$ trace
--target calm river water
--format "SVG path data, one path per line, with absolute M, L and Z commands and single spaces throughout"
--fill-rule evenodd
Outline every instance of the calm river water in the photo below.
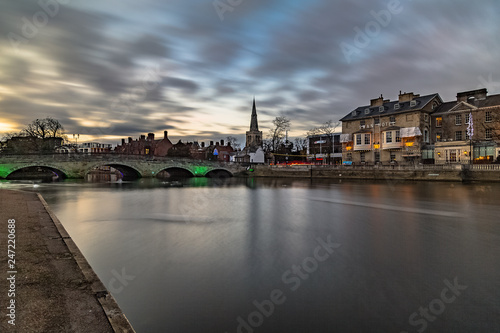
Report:
M 185 180 L 185 187 L 170 187 L 160 181 L 139 180 L 131 183 L 103 183 L 65 182 L 34 186 L 1 182 L 1 188 L 26 188 L 41 192 L 106 286 L 112 293 L 138 333 L 159 332 L 242 332 L 483 332 L 500 332 L 500 184 L 487 184 L 383 182 L 347 182 L 310 180 L 230 179 L 222 183 L 204 179 Z

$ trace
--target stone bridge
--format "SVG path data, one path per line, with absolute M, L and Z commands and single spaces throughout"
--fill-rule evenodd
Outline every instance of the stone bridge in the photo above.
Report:
M 91 171 L 102 166 L 110 166 L 120 171 L 124 176 L 124 178 L 143 178 L 155 177 L 159 173 L 164 170 L 168 172 L 176 170 L 190 173 L 193 177 L 209 177 L 217 175 L 233 176 L 241 174 L 245 172 L 246 168 L 238 164 L 167 157 L 155 157 L 135 155 L 103 154 L 60 154 L 38 155 L 0 155 L 0 178 L 6 178 L 11 174 L 16 171 L 32 167 L 38 167 L 50 170 L 63 178 L 83 178 Z

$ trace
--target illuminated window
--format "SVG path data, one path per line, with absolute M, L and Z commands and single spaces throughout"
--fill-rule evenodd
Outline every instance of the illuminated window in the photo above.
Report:
M 457 125 L 461 125 L 462 123 L 462 119 L 461 115 L 456 115 L 455 120 L 455 124 Z
M 441 141 L 442 139 L 442 134 L 443 133 L 439 132 L 437 133 L 436 134 L 436 141 Z
M 492 129 L 490 128 L 491 129 L 486 129 L 485 132 L 485 139 L 492 139 Z
M 460 141 L 462 140 L 462 131 L 456 131 L 455 134 L 455 140 Z
M 436 127 L 441 127 L 442 125 L 442 117 L 437 117 L 436 120 Z
M 485 116 L 485 122 L 491 122 L 492 120 L 492 116 L 491 111 L 486 111 Z
M 150 149 L 149 148 L 145 148 L 145 154 L 148 155 L 150 151 Z
M 400 132 L 398 129 L 396 132 L 395 138 L 395 142 L 401 142 Z

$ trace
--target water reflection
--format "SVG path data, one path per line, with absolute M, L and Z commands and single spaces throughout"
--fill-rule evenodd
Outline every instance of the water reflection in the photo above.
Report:
M 191 178 L 179 180 L 181 186 L 171 186 L 171 181 L 148 179 L 134 181 L 91 183 L 72 181 L 25 188 L 41 192 L 107 287 L 121 270 L 134 279 L 115 287 L 114 295 L 138 332 L 238 332 L 239 317 L 248 322 L 248 316 L 257 310 L 255 304 L 269 299 L 273 290 L 281 290 L 287 301 L 275 306 L 272 316 L 264 316 L 261 326 L 250 328 L 257 332 L 416 332 L 418 328 L 407 320 L 412 313 L 439 296 L 444 280 L 455 278 L 469 286 L 455 303 L 448 305 L 444 314 L 429 324 L 429 332 L 491 332 L 500 330 L 495 315 L 500 310 L 499 289 L 500 269 L 497 263 L 500 252 L 500 222 L 498 224 L 500 184 L 348 182 L 302 179 L 225 179 Z M 294 290 L 282 279 L 284 274 L 314 255 L 319 240 L 328 238 L 341 245 L 330 257 L 309 273 L 301 270 L 307 278 L 300 278 L 300 288 Z M 0 188 L 22 185 L 0 181 Z

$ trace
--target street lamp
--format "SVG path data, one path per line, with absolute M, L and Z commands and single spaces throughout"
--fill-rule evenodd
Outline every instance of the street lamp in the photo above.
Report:
M 473 121 L 472 114 L 470 111 L 469 116 L 469 123 L 467 129 L 467 133 L 469 137 L 470 143 L 470 148 L 469 161 L 469 165 L 472 165 L 472 157 L 473 153 L 472 148 L 472 139 L 474 132 L 473 125 Z

